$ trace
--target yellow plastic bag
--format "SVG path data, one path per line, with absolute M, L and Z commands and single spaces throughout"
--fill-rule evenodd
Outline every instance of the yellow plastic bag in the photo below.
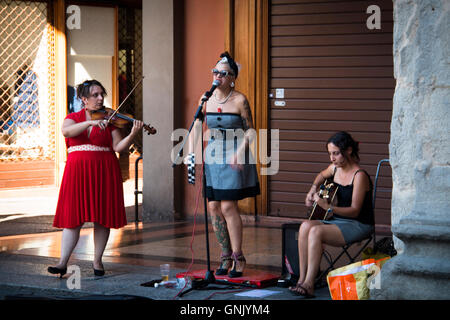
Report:
M 371 247 L 367 247 L 362 253 L 361 256 L 363 260 L 370 259 L 375 259 L 376 261 L 381 260 L 385 258 L 389 258 L 390 256 L 387 254 L 381 252 L 377 252 L 375 253 L 373 249 Z
M 373 277 L 377 276 L 381 267 L 389 257 L 385 257 L 379 260 L 371 259 L 366 259 L 328 272 L 327 280 L 331 296 L 333 300 L 362 300 L 369 299 L 370 297 L 369 283 L 371 282 Z

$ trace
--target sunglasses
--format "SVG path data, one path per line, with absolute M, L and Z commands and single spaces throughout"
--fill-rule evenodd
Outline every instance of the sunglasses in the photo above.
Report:
M 220 71 L 216 69 L 212 69 L 212 73 L 216 76 L 219 76 L 221 79 L 221 77 L 225 77 L 229 75 L 232 76 L 233 76 L 235 75 L 231 72 L 224 70 Z

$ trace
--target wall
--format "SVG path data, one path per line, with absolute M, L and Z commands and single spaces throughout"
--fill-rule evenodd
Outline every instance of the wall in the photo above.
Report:
M 182 76 L 183 89 L 181 103 L 175 106 L 176 114 L 180 121 L 178 123 L 180 127 L 187 129 L 190 127 L 192 120 L 197 109 L 199 100 L 205 91 L 210 89 L 212 81 L 211 70 L 219 59 L 220 54 L 224 51 L 225 17 L 225 0 L 219 0 L 211 1 L 209 0 L 190 0 L 184 2 L 184 53 L 181 58 L 182 62 L 182 66 L 181 73 L 177 73 L 175 77 Z M 201 184 L 200 165 L 196 169 L 196 182 L 195 186 L 187 184 L 187 175 L 184 164 L 178 168 L 176 182 L 180 189 L 177 195 L 177 209 L 184 216 L 194 215 L 196 198 Z M 201 196 L 200 196 L 198 213 L 204 213 L 203 204 Z

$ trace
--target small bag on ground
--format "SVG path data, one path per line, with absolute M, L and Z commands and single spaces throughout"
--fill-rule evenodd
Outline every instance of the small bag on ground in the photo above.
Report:
M 365 300 L 370 298 L 370 288 L 376 288 L 380 281 L 379 274 L 381 267 L 390 257 L 384 257 L 378 260 L 372 259 L 367 259 L 333 270 L 327 274 L 327 281 L 332 299 L 335 300 Z

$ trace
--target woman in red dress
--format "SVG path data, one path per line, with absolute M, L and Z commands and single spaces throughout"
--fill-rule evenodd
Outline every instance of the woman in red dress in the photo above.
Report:
M 78 241 L 81 227 L 86 222 L 94 222 L 94 241 L 95 251 L 93 264 L 94 274 L 100 276 L 104 275 L 102 256 L 108 240 L 111 228 L 120 228 L 127 224 L 124 205 L 123 188 L 120 166 L 115 152 L 122 152 L 128 149 L 137 133 L 143 128 L 143 122 L 138 120 L 134 121 L 130 134 L 123 138 L 119 130 L 105 120 L 92 120 L 91 112 L 102 109 L 106 92 L 101 83 L 95 80 L 89 80 L 77 86 L 77 96 L 82 100 L 84 109 L 68 115 L 63 123 L 62 130 L 68 150 L 68 157 L 61 185 L 53 227 L 63 228 L 60 259 L 58 265 L 48 267 L 48 272 L 62 276 L 67 272 L 67 263 Z

